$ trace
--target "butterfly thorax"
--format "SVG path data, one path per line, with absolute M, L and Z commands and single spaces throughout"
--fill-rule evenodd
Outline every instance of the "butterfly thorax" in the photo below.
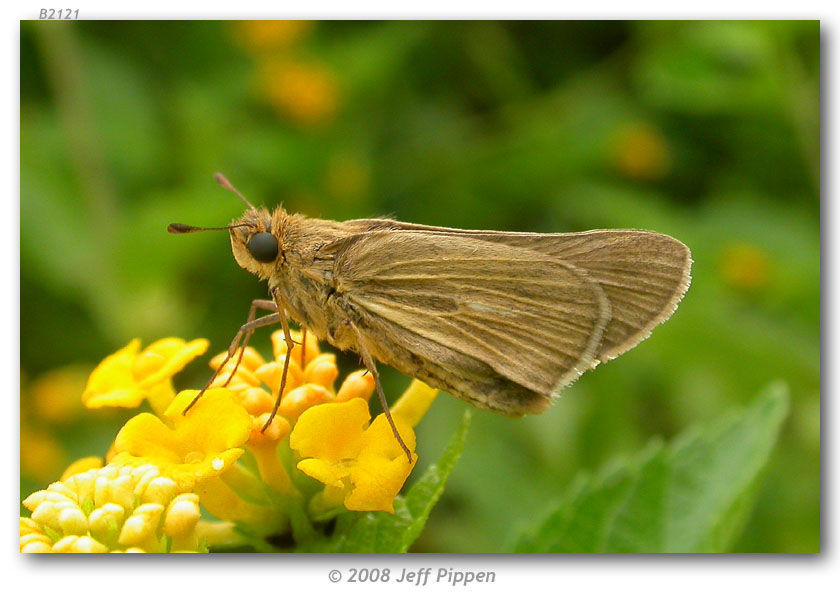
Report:
M 242 226 L 231 229 L 231 241 L 234 257 L 242 268 L 269 282 L 269 290 L 276 290 L 283 299 L 292 318 L 324 340 L 334 316 L 330 315 L 328 301 L 336 291 L 333 280 L 333 267 L 336 250 L 344 239 L 355 232 L 353 227 L 343 223 L 310 218 L 297 214 L 290 214 L 278 207 L 271 213 L 264 209 L 249 210 L 233 224 Z M 264 237 L 269 233 L 276 241 L 276 255 L 261 256 L 254 248 L 255 237 L 260 235 Z

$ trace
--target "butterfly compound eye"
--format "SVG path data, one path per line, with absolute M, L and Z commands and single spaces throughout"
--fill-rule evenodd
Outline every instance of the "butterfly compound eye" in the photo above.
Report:
M 268 263 L 272 262 L 276 259 L 278 252 L 278 244 L 277 240 L 272 234 L 265 232 L 260 232 L 251 237 L 247 244 L 247 249 L 255 260 L 262 263 Z

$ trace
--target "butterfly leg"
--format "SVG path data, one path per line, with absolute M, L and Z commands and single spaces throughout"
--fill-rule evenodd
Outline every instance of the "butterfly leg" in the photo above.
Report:
M 291 355 L 291 350 L 296 342 L 292 338 L 288 323 L 288 312 L 286 303 L 278 288 L 271 288 L 270 291 L 274 299 L 273 303 L 277 312 L 276 316 L 278 321 L 281 322 L 283 330 L 287 348 L 279 387 L 274 406 L 270 415 L 263 427 L 260 432 L 265 432 L 275 417 L 281 403 L 286 384 Z
M 228 349 L 228 354 L 219 367 L 211 380 L 211 383 L 234 354 L 238 346 L 242 347 L 241 348 L 238 359 L 226 381 L 223 385 L 224 388 L 230 383 L 238 369 L 243 358 L 245 349 L 253 332 L 256 327 L 249 328 L 242 339 L 242 328 L 237 334 Z M 246 325 L 255 321 L 256 311 L 258 308 L 270 311 L 273 313 L 277 313 L 277 306 L 273 301 L 265 300 L 253 300 L 251 306 L 246 323 Z
M 411 452 L 402 439 L 396 427 L 391 414 L 381 385 L 379 376 L 375 361 L 368 350 L 364 343 L 363 338 L 356 325 L 348 319 L 341 324 L 351 331 L 354 337 L 356 342 L 355 346 L 367 370 L 373 375 L 377 392 L 383 411 L 395 437 L 400 446 L 407 456 L 409 463 L 412 462 Z
M 247 343 L 253 331 L 258 328 L 274 324 L 284 318 L 277 312 L 277 307 L 275 303 L 269 300 L 254 300 L 251 304 L 247 322 L 241 326 L 230 345 L 226 356 L 208 382 L 183 411 L 182 414 L 186 414 L 189 409 L 200 399 L 213 383 L 225 366 L 236 352 L 242 342 L 242 349 L 236 364 L 231 374 L 225 382 L 225 386 L 229 383 L 239 366 Z M 256 319 L 256 309 L 271 310 L 275 313 Z

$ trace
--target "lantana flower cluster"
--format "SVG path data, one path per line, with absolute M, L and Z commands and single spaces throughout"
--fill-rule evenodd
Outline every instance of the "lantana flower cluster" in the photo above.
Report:
M 175 391 L 171 377 L 208 348 L 207 340 L 162 339 L 143 349 L 138 339 L 105 359 L 92 372 L 81 400 L 87 408 L 114 407 L 136 408 L 146 399 L 152 410 L 131 417 L 119 431 L 104 460 L 92 457 L 73 463 L 58 482 L 27 497 L 23 503 L 32 516 L 21 518 L 21 552 L 134 552 L 201 551 L 213 547 L 235 546 L 291 532 L 293 539 L 312 531 L 313 523 L 328 520 L 342 511 L 393 511 L 393 502 L 417 461 L 414 428 L 438 392 L 416 380 L 390 410 L 397 430 L 411 454 L 410 462 L 383 414 L 371 419 L 368 402 L 374 390 L 373 375 L 363 370 L 353 371 L 337 385 L 339 373 L 333 354 L 320 352 L 318 340 L 310 334 L 293 332 L 294 345 L 288 349 L 282 330 L 272 333 L 272 357 L 268 361 L 250 346 L 231 358 L 192 407 L 199 390 Z M 287 352 L 291 354 L 286 384 L 277 413 L 266 428 L 277 397 Z M 226 352 L 210 359 L 212 369 L 222 367 Z M 201 519 L 200 506 L 216 519 Z
M 31 518 L 20 518 L 20 548 L 22 552 L 49 552 L 64 553 L 95 552 L 194 552 L 203 548 L 196 529 L 200 517 L 199 500 L 196 494 L 182 491 L 173 479 L 161 475 L 160 468 L 148 464 L 134 467 L 110 465 L 73 474 L 26 498 L 23 503 L 32 513 Z

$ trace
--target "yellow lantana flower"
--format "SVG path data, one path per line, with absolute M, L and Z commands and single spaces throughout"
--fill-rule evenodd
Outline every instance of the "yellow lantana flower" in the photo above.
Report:
M 246 447 L 255 460 L 258 472 L 264 483 L 275 492 L 290 497 L 299 495 L 278 455 L 278 447 L 288 436 L 300 414 L 316 404 L 345 401 L 355 397 L 370 398 L 374 388 L 373 375 L 362 370 L 352 372 L 346 377 L 337 391 L 335 387 L 338 371 L 334 354 L 321 352 L 317 338 L 310 333 L 305 335 L 300 331 L 292 330 L 291 335 L 295 343 L 292 347 L 286 383 L 278 412 L 267 429 L 263 429 L 273 409 L 280 386 L 284 362 L 288 351 L 283 330 L 272 333 L 272 360 L 267 361 L 253 348 L 245 347 L 240 357 L 239 351 L 229 359 L 222 370 L 214 379 L 211 388 L 225 386 L 235 394 L 236 401 L 252 416 L 251 435 Z M 210 367 L 218 370 L 227 356 L 226 351 L 210 359 Z
M 382 510 L 393 513 L 393 501 L 410 473 L 417 457 L 415 453 L 416 439 L 412 428 L 398 415 L 393 416 L 397 430 L 412 455 L 411 464 L 400 446 L 385 416 L 380 414 L 371 424 L 368 403 L 360 397 L 346 402 L 326 404 L 312 407 L 301 415 L 290 437 L 290 446 L 304 458 L 296 464 L 299 470 L 329 486 L 324 495 L 335 496 L 342 492 L 344 506 L 350 510 L 363 511 Z
M 163 415 L 165 422 L 151 413 L 143 413 L 130 419 L 119 432 L 114 443 L 116 455 L 112 462 L 119 464 L 151 463 L 159 466 L 163 473 L 185 486 L 192 487 L 196 482 L 218 476 L 229 468 L 245 452 L 241 447 L 247 442 L 251 432 L 251 418 L 243 408 L 234 401 L 233 393 L 225 388 L 209 389 L 184 416 L 183 411 L 196 396 L 197 390 L 184 390 L 177 395 Z
M 158 414 L 144 413 L 131 418 L 121 429 L 104 460 L 93 456 L 71 464 L 60 481 L 24 500 L 33 516 L 21 520 L 21 550 L 42 552 L 137 551 L 189 551 L 203 548 L 198 531 L 211 531 L 214 544 L 244 544 L 286 531 L 306 536 L 306 519 L 325 519 L 343 505 L 352 511 L 394 511 L 394 501 L 416 462 L 414 426 L 422 418 L 437 392 L 419 382 L 413 382 L 391 411 L 399 434 L 411 453 L 410 461 L 383 414 L 372 420 L 367 403 L 374 390 L 373 376 L 362 369 L 349 374 L 339 385 L 335 355 L 321 352 L 315 336 L 293 331 L 294 344 L 288 349 L 282 331 L 272 334 L 273 356 L 268 362 L 252 348 L 246 348 L 236 373 L 231 373 L 240 358 L 234 355 L 195 404 L 196 390 L 181 391 L 176 397 L 170 377 L 208 346 L 205 340 L 189 342 L 168 337 L 141 351 L 137 340 L 103 361 L 90 377 L 84 399 L 88 406 L 135 406 L 146 396 Z M 288 377 L 277 415 L 265 432 L 261 431 L 273 408 L 287 354 L 290 358 Z M 199 504 L 224 523 L 200 526 Z M 301 472 L 326 485 L 316 494 Z M 225 354 L 211 360 L 212 367 L 218 368 Z M 244 539 L 232 529 L 233 524 L 246 534 Z M 247 450 L 250 459 L 238 462 Z
M 22 503 L 32 512 L 30 517 L 20 517 L 20 551 L 53 553 L 199 551 L 205 546 L 195 530 L 200 518 L 198 495 L 181 490 L 175 481 L 162 475 L 159 468 L 153 465 L 123 466 L 109 465 L 73 475 L 27 497 Z
M 273 361 L 266 362 L 253 348 L 246 347 L 235 376 L 229 377 L 239 355 L 232 357 L 214 382 L 214 386 L 228 384 L 239 402 L 253 418 L 252 433 L 247 448 L 255 459 L 261 478 L 274 490 L 287 495 L 296 494 L 277 456 L 277 444 L 291 432 L 290 445 L 303 459 L 297 464 L 298 469 L 327 486 L 321 497 L 322 503 L 358 511 L 381 510 L 393 512 L 393 501 L 416 463 L 414 427 L 426 411 L 438 392 L 418 381 L 414 381 L 392 410 L 401 437 L 412 453 L 412 462 L 408 460 L 383 414 L 372 422 L 367 403 L 375 387 L 373 376 L 365 370 L 354 371 L 347 376 L 336 391 L 335 387 L 338 371 L 333 353 L 321 353 L 315 336 L 292 330 L 293 344 L 286 384 L 278 411 L 270 428 L 262 432 L 279 390 L 283 366 L 288 350 L 283 331 L 272 333 Z M 218 369 L 227 354 L 223 353 L 211 359 L 210 366 Z
M 174 395 L 171 384 L 171 377 L 182 369 L 189 362 L 206 351 L 209 343 L 206 339 L 198 339 L 188 342 L 175 337 L 158 340 L 141 352 L 141 341 L 135 338 L 125 347 L 103 360 L 90 375 L 82 400 L 87 408 L 97 408 L 109 406 L 135 408 L 147 397 L 157 413 L 162 413 Z
M 417 425 L 439 392 L 415 379 L 390 411 L 399 434 L 413 456 L 410 463 L 395 437 L 385 415 L 379 415 L 368 425 L 370 418 L 367 401 L 359 398 L 309 408 L 299 419 L 290 437 L 290 447 L 304 458 L 297 463 L 298 469 L 326 485 L 323 493 L 314 500 L 322 509 L 343 504 L 348 510 L 361 511 L 381 510 L 393 513 L 393 501 L 416 463 L 416 438 L 412 428 Z M 341 388 L 352 390 L 357 383 L 349 382 L 349 376 Z
M 304 336 L 298 331 L 292 330 L 291 334 L 294 341 L 283 395 L 274 423 L 285 421 L 281 428 L 285 435 L 300 415 L 311 406 L 332 402 L 342 402 L 357 397 L 369 399 L 374 389 L 373 375 L 364 370 L 354 371 L 346 377 L 337 391 L 334 384 L 339 375 L 334 353 L 321 353 L 317 338 L 311 334 Z M 273 360 L 267 361 L 252 347 L 245 348 L 242 360 L 227 387 L 236 394 L 237 401 L 258 421 L 261 428 L 274 406 L 276 397 L 279 391 L 287 349 L 283 331 L 279 330 L 272 334 Z M 221 387 L 227 382 L 240 354 L 238 350 L 214 381 L 211 387 Z M 226 356 L 225 352 L 210 359 L 211 368 L 218 368 Z

